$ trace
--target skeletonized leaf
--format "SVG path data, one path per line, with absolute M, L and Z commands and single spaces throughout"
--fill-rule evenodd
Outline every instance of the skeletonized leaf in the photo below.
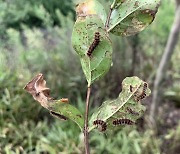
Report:
M 68 120 L 68 119 L 72 120 L 76 123 L 77 123 L 81 130 L 82 130 L 84 121 L 84 119 L 81 113 L 78 109 L 71 105 L 69 103 L 67 98 L 58 100 L 54 100 L 51 96 L 50 98 L 50 89 L 46 87 L 46 82 L 43 77 L 43 74 L 39 74 L 33 78 L 24 88 L 27 92 L 31 94 L 35 100 L 39 102 L 42 106 L 50 111 L 51 115 L 52 115 L 61 119 L 62 120 Z
M 109 30 L 108 31 L 116 35 L 120 35 L 125 36 L 133 35 L 143 30 L 150 24 L 151 24 L 155 17 L 156 13 L 157 13 L 160 2 L 160 0 L 117 0 L 117 2 L 112 12 L 112 14 L 110 20 Z
M 72 35 L 72 44 L 75 50 L 79 56 L 84 73 L 88 82 L 88 86 L 89 86 L 96 80 L 105 75 L 105 74 L 109 69 L 111 65 L 112 61 L 112 45 L 107 32 L 106 31 L 103 23 L 101 19 L 96 15 L 89 15 L 87 16 L 82 18 L 78 18 L 74 26 L 73 32 Z M 95 45 L 94 46 L 96 40 L 95 37 L 96 33 L 100 34 L 99 35 L 99 41 L 100 42 Z M 89 57 L 87 54 L 89 48 L 93 47 L 95 46 L 94 50 L 92 50 L 92 53 Z
M 100 106 L 96 112 L 94 112 L 90 120 L 89 125 L 89 131 L 90 131 L 95 128 L 94 121 L 99 120 L 106 122 L 107 127 L 108 131 L 115 128 L 118 127 L 112 123 L 116 120 L 120 120 L 125 119 L 124 122 L 120 123 L 118 126 L 123 127 L 130 122 L 129 124 L 135 123 L 138 118 L 141 117 L 145 110 L 145 106 L 141 105 L 141 100 L 150 95 L 150 90 L 148 87 L 147 83 L 143 81 L 137 77 L 128 77 L 123 80 L 122 85 L 122 90 L 118 98 L 114 100 L 110 100 L 105 102 Z

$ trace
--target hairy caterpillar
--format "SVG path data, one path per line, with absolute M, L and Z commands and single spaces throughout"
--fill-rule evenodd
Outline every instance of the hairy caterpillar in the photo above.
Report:
M 102 133 L 103 132 L 106 131 L 107 127 L 106 121 L 105 123 L 103 120 L 95 120 L 93 123 L 93 125 L 96 125 L 99 129 Z
M 129 119 L 123 118 L 125 119 L 117 119 L 113 121 L 113 125 L 116 125 L 114 126 L 119 125 L 133 125 L 135 123 Z
M 100 33 L 99 32 L 95 32 L 94 39 L 93 43 L 91 44 L 87 52 L 87 55 L 90 57 L 92 53 L 98 45 L 100 41 Z
M 130 92 L 133 92 L 133 88 L 131 84 L 130 87 Z
M 133 115 L 137 115 L 138 117 L 139 113 L 132 110 L 131 108 L 127 107 L 126 109 L 129 113 Z
M 61 120 L 67 120 L 68 118 L 63 115 L 60 114 L 52 111 L 50 111 L 50 114 L 55 117 L 59 118 Z
M 143 84 L 143 89 L 141 94 L 139 95 L 135 95 L 137 96 L 136 100 L 138 101 L 144 99 L 146 96 L 146 92 L 148 85 L 146 82 Z

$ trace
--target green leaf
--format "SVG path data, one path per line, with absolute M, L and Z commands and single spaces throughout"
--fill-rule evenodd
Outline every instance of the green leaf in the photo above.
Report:
M 141 105 L 141 100 L 150 95 L 150 90 L 148 87 L 147 83 L 143 81 L 137 77 L 128 77 L 123 80 L 122 85 L 122 90 L 118 98 L 114 100 L 110 100 L 106 101 L 100 106 L 96 112 L 94 112 L 89 122 L 89 131 L 90 131 L 96 127 L 93 123 L 97 120 L 101 120 L 105 122 L 106 122 L 108 131 L 118 127 L 113 125 L 113 121 L 119 119 L 130 119 L 134 124 L 136 120 L 140 117 L 141 117 L 145 110 L 145 106 Z M 120 125 L 119 127 L 124 127 L 124 125 Z
M 156 13 L 157 13 L 160 2 L 160 0 L 117 0 L 114 8 L 111 15 L 109 27 L 108 32 L 110 32 L 116 35 L 127 36 L 136 34 L 143 30 L 150 24 L 151 24 L 155 17 Z
M 69 104 L 70 103 L 63 102 L 60 100 L 59 100 L 54 101 L 50 103 L 49 104 L 48 110 L 49 109 L 51 114 L 63 120 L 65 120 L 69 119 L 73 121 L 79 126 L 81 130 L 83 130 L 84 124 L 84 118 L 80 111 L 75 107 Z
M 73 32 L 72 35 L 72 44 L 75 50 L 79 56 L 80 58 L 81 64 L 89 86 L 95 81 L 104 76 L 109 69 L 112 63 L 112 45 L 108 34 L 105 29 L 104 25 L 101 19 L 96 15 L 89 15 L 89 16 L 78 18 L 74 26 Z M 95 40 L 95 35 L 96 31 L 100 33 L 100 41 L 99 43 L 92 52 L 92 56 L 88 56 L 87 53 L 88 50 Z

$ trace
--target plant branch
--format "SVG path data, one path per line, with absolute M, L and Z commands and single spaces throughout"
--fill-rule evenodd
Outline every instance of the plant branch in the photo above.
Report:
M 85 115 L 84 130 L 84 137 L 85 151 L 86 154 L 90 154 L 89 144 L 89 140 L 88 125 L 88 120 L 89 106 L 89 102 L 91 90 L 91 87 L 88 87 L 87 91 L 86 104 Z

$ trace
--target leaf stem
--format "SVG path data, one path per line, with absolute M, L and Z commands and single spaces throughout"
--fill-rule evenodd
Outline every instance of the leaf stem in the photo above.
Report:
M 86 104 L 85 115 L 84 130 L 84 138 L 85 150 L 85 154 L 90 154 L 89 141 L 88 125 L 88 120 L 89 106 L 89 102 L 91 90 L 91 87 L 88 87 L 87 91 Z
M 110 18 L 113 10 L 117 1 L 118 0 L 114 0 L 111 6 L 110 5 L 110 10 L 105 24 L 105 28 L 108 29 L 109 27 Z
M 113 9 L 110 7 L 110 10 L 106 21 L 105 28 L 108 29 L 109 27 L 110 19 L 112 12 Z

